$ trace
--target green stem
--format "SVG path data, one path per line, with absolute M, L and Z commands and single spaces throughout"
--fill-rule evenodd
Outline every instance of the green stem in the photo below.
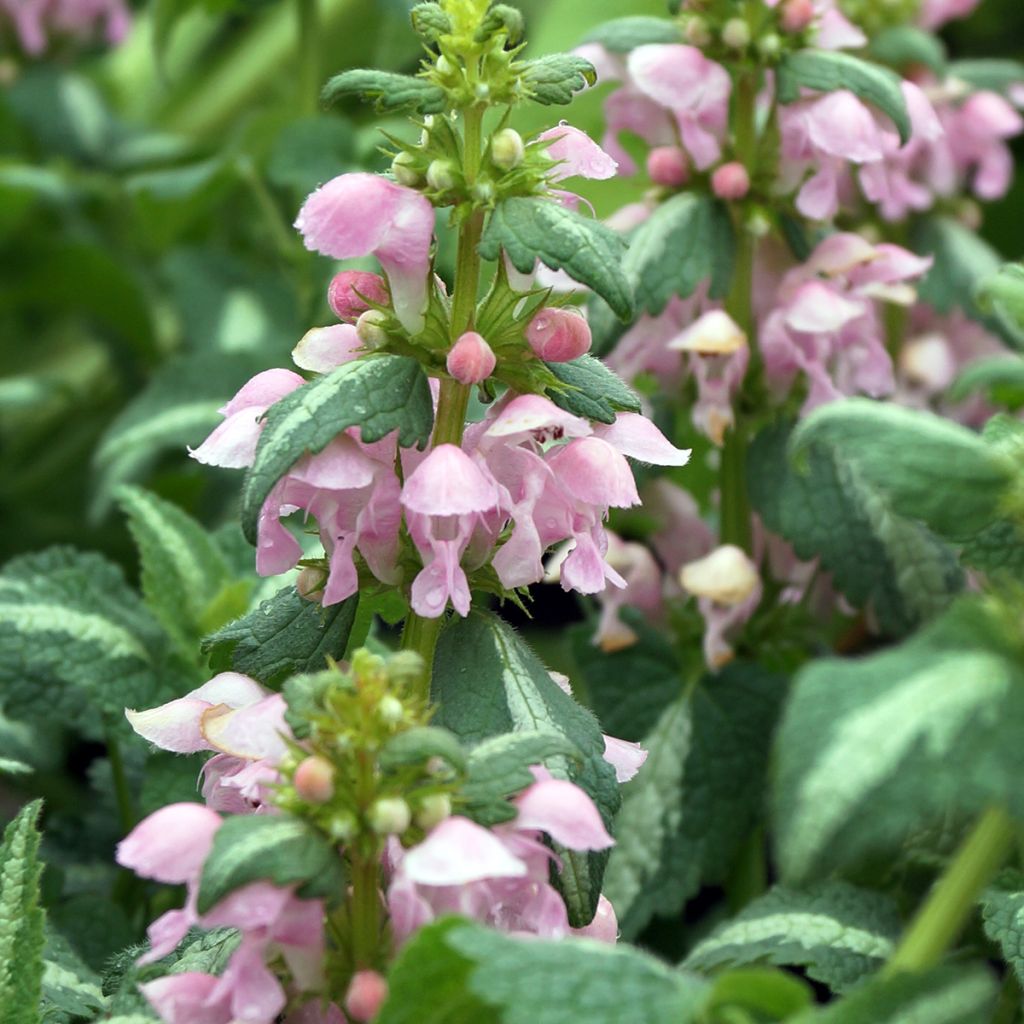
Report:
M 978 896 L 1006 859 L 1013 847 L 1016 833 L 1013 821 L 1001 807 L 991 807 L 983 813 L 950 862 L 901 940 L 885 969 L 887 975 L 905 971 L 922 971 L 933 967 L 956 940 L 974 909 Z
M 367 841 L 358 841 L 354 844 L 351 859 L 351 894 L 350 911 L 352 954 L 356 970 L 380 967 L 381 941 L 381 918 L 379 864 L 381 852 L 376 838 L 369 832 Z M 363 750 L 359 755 L 355 786 L 357 803 L 365 815 L 376 795 L 376 783 L 373 758 Z
M 765 892 L 767 887 L 767 876 L 764 851 L 764 829 L 759 825 L 750 834 L 741 848 L 726 885 L 726 890 L 730 912 L 737 913 L 751 901 Z
M 1014 971 L 1011 967 L 1007 972 L 1000 993 L 1000 997 L 993 1015 L 992 1024 L 1014 1024 L 1018 1019 L 1018 1013 L 1021 1007 L 1022 997 L 1021 988 L 1016 979 Z
M 121 754 L 119 743 L 114 734 L 112 728 L 108 728 L 105 736 L 108 760 L 110 764 L 115 797 L 122 829 L 126 835 L 134 827 L 138 820 L 127 779 L 123 758 Z
M 320 86 L 319 54 L 320 42 L 320 24 L 318 0 L 296 0 L 298 66 L 297 73 L 299 92 L 298 111 L 305 116 L 316 115 Z

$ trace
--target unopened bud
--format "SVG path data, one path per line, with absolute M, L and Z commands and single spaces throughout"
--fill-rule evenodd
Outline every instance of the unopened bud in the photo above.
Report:
M 301 570 L 296 581 L 297 592 L 301 598 L 313 602 L 319 603 L 323 597 L 325 582 L 325 572 L 317 567 L 308 566 Z
M 699 48 L 707 46 L 711 41 L 711 34 L 706 22 L 701 17 L 691 17 L 686 23 L 684 33 L 687 42 L 692 45 Z
M 680 581 L 684 589 L 699 597 L 706 597 L 719 604 L 734 606 L 740 604 L 754 592 L 759 583 L 758 573 L 753 563 L 743 550 L 734 545 L 722 545 L 703 558 L 684 565 L 680 573 Z
M 428 167 L 426 174 L 427 183 L 434 190 L 442 192 L 453 188 L 456 182 L 454 167 L 451 161 L 444 159 L 434 159 Z
M 332 817 L 328 823 L 327 828 L 332 840 L 340 844 L 348 843 L 357 834 L 357 822 L 352 814 L 343 812 Z
M 421 184 L 422 178 L 420 172 L 415 166 L 416 158 L 413 154 L 403 151 L 396 155 L 391 164 L 392 173 L 397 183 L 406 187 L 415 187 Z
M 784 0 L 781 15 L 781 27 L 788 33 L 797 33 L 802 31 L 810 25 L 815 16 L 814 0 Z
M 648 154 L 646 164 L 648 174 L 652 182 L 658 185 L 674 188 L 683 185 L 689 177 L 689 166 L 687 156 L 681 148 L 673 146 L 661 146 L 653 148 Z
M 452 811 L 451 799 L 446 793 L 429 794 L 421 801 L 415 817 L 416 824 L 425 831 L 429 831 L 448 818 Z
M 416 686 L 422 681 L 425 671 L 425 662 L 421 655 L 413 651 L 399 651 L 389 657 L 386 663 L 386 669 L 389 680 L 393 686 L 399 689 Z
M 492 162 L 498 167 L 506 171 L 513 169 L 522 163 L 525 153 L 525 147 L 522 137 L 515 129 L 505 128 L 495 133 L 491 140 L 490 150 Z
M 496 192 L 495 187 L 493 183 L 487 180 L 482 180 L 477 182 L 472 186 L 471 195 L 475 202 L 486 205 L 491 203 L 495 200 Z
M 387 285 L 381 276 L 370 272 L 358 271 L 344 271 L 334 276 L 328 288 L 328 301 L 331 308 L 341 321 L 353 322 L 369 308 L 367 299 L 379 305 L 388 305 L 389 295 Z
M 388 995 L 388 986 L 386 981 L 378 972 L 371 970 L 364 970 L 356 972 L 352 979 L 345 997 L 345 1012 L 354 1021 L 367 1022 L 376 1016 Z
M 781 52 L 782 48 L 782 39 L 776 32 L 769 32 L 758 38 L 757 45 L 758 51 L 762 57 L 769 59 L 777 58 Z
M 378 310 L 370 309 L 361 314 L 356 323 L 356 332 L 359 339 L 368 349 L 375 350 L 381 348 L 387 344 L 389 336 L 383 325 L 390 319 L 386 314 Z
M 735 50 L 741 50 L 750 44 L 751 36 L 750 27 L 743 18 L 731 18 L 724 24 L 722 31 L 722 41 L 728 47 Z
M 374 831 L 381 835 L 400 834 L 406 831 L 411 823 L 412 817 L 410 808 L 404 799 L 398 797 L 378 799 L 369 809 L 368 816 L 369 824 Z
M 733 161 L 717 168 L 712 175 L 711 183 L 714 194 L 722 199 L 731 200 L 737 200 L 743 198 L 749 190 L 750 186 L 749 174 L 743 164 Z
M 901 375 L 911 386 L 918 387 L 930 394 L 944 391 L 956 377 L 957 369 L 956 358 L 947 339 L 940 333 L 931 333 L 911 339 L 899 352 L 898 367 Z
M 494 353 L 484 338 L 476 332 L 470 331 L 463 334 L 456 342 L 447 355 L 446 366 L 449 374 L 461 383 L 467 385 L 479 383 L 488 378 L 495 369 L 496 359 Z
M 333 797 L 335 769 L 333 765 L 322 756 L 314 755 L 304 759 L 296 768 L 293 780 L 297 795 L 303 800 L 315 804 L 325 803 Z
M 720 356 L 733 354 L 748 345 L 746 334 L 724 310 L 712 310 L 705 313 L 673 340 L 668 347 L 675 350 L 690 351 L 703 356 Z
M 391 695 L 386 695 L 378 702 L 378 715 L 381 720 L 387 724 L 396 724 L 402 721 L 405 715 L 405 709 L 401 701 L 397 698 Z
M 456 65 L 443 54 L 438 57 L 436 64 L 436 68 L 438 73 L 443 76 L 451 76 L 456 70 Z
M 474 96 L 479 101 L 486 101 L 490 95 L 490 86 L 484 82 L 478 82 L 474 87 Z
M 564 308 L 556 307 L 545 307 L 535 315 L 526 329 L 526 338 L 531 348 L 538 357 L 548 362 L 565 362 L 575 359 L 589 351 L 592 341 L 590 326 L 582 315 Z

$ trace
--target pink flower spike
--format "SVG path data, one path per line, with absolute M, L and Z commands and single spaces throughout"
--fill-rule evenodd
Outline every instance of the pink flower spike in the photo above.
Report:
M 231 1024 L 233 1015 L 227 997 L 214 998 L 214 990 L 219 986 L 219 979 L 215 976 L 198 972 L 184 972 L 165 976 L 139 985 L 139 989 L 165 1024 Z
M 435 219 L 433 207 L 423 195 L 374 174 L 354 173 L 336 177 L 315 191 L 303 204 L 295 223 L 309 249 L 337 259 L 344 259 L 375 255 L 387 275 L 396 315 L 405 328 L 414 334 L 422 330 L 426 306 L 431 244 Z
M 487 342 L 480 334 L 471 331 L 463 334 L 455 343 L 447 355 L 446 366 L 449 373 L 462 384 L 471 385 L 487 379 L 494 371 L 496 364 L 496 357 Z
M 382 975 L 372 970 L 361 970 L 354 975 L 348 989 L 345 999 L 345 1010 L 354 1020 L 362 1022 L 369 1021 L 376 1015 L 387 997 L 388 985 Z
M 544 307 L 533 317 L 526 329 L 526 338 L 531 348 L 538 357 L 548 362 L 567 362 L 584 355 L 591 347 L 592 337 L 589 325 L 581 314 L 562 307 Z
M 121 866 L 131 869 L 143 877 L 170 884 L 183 884 L 198 877 L 212 844 L 214 835 L 221 825 L 221 816 L 208 808 L 196 803 L 176 803 L 161 808 L 139 823 L 117 846 L 116 859 Z
M 611 847 L 615 842 L 605 829 L 599 813 L 589 796 L 579 787 L 568 781 L 551 778 L 535 783 L 518 795 L 514 802 L 518 811 L 515 824 L 518 829 L 535 829 L 546 832 L 553 840 L 573 850 L 599 850 Z
M 648 757 L 648 751 L 636 743 L 605 735 L 604 740 L 605 745 L 604 760 L 611 764 L 616 770 L 616 779 L 619 784 L 627 782 L 636 776 Z
M 353 322 L 370 307 L 366 299 L 381 306 L 387 306 L 389 302 L 389 295 L 385 281 L 380 275 L 363 271 L 341 271 L 331 280 L 328 290 L 328 304 L 342 322 Z
M 579 176 L 594 180 L 604 180 L 614 177 L 618 166 L 615 160 L 586 134 L 563 121 L 556 127 L 549 129 L 538 136 L 538 141 L 551 141 L 547 148 L 548 155 L 558 163 L 551 173 L 550 179 L 557 182 L 573 176 Z
M 430 516 L 466 515 L 491 510 L 497 504 L 497 493 L 494 483 L 485 476 L 473 460 L 455 445 L 443 444 L 433 450 L 407 479 L 402 491 L 401 504 L 411 511 Z
M 712 189 L 714 193 L 718 198 L 726 200 L 739 200 L 746 196 L 750 188 L 750 179 L 747 171 L 743 164 L 734 161 L 720 166 L 714 172 L 711 179 Z
M 358 337 L 354 326 L 346 323 L 311 329 L 300 340 L 292 351 L 293 362 L 302 369 L 320 373 L 327 373 L 341 365 L 350 361 L 357 357 L 363 349 L 362 343 Z
M 517 878 L 527 874 L 527 866 L 507 850 L 504 844 L 488 830 L 461 816 L 451 816 L 435 828 L 422 843 L 407 852 L 402 863 L 403 874 L 417 884 L 432 886 L 454 886 L 491 878 Z
M 634 413 L 619 413 L 613 424 L 597 424 L 594 429 L 594 435 L 606 441 L 623 454 L 646 463 L 665 466 L 682 466 L 688 463 L 691 453 L 691 449 L 680 449 L 671 444 L 654 424 L 644 416 Z

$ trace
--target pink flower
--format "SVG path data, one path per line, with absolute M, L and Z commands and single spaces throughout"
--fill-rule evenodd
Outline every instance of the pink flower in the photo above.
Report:
M 341 321 L 353 323 L 362 313 L 371 308 L 367 300 L 385 307 L 390 299 L 386 284 L 380 276 L 372 273 L 360 271 L 344 271 L 334 275 L 328 289 L 328 303 Z
M 566 362 L 577 358 L 589 351 L 592 343 L 591 331 L 585 318 L 576 311 L 559 307 L 543 307 L 532 319 L 526 329 L 526 338 L 531 348 L 538 357 L 548 362 Z
M 966 17 L 978 6 L 980 0 L 924 0 L 918 16 L 918 21 L 921 26 L 928 29 L 937 29 L 946 22 L 955 19 Z
M 304 203 L 295 222 L 307 248 L 339 260 L 375 254 L 387 276 L 396 316 L 412 335 L 422 330 L 426 308 L 431 246 L 435 221 L 433 206 L 422 194 L 374 174 L 354 173 L 336 177 L 315 191 Z
M 745 197 L 750 188 L 750 177 L 745 167 L 741 163 L 734 161 L 722 165 L 715 170 L 711 178 L 712 190 L 717 197 L 727 200 L 738 200 Z
M 321 373 L 327 373 L 341 365 L 356 358 L 365 350 L 355 328 L 352 324 L 345 323 L 312 329 L 305 334 L 292 351 L 292 357 L 295 364 L 303 369 Z
M 455 343 L 447 355 L 446 368 L 454 378 L 464 384 L 475 384 L 487 379 L 493 372 L 496 366 L 496 358 L 492 349 L 480 334 L 471 331 L 463 334 Z
M 25 53 L 35 56 L 42 54 L 50 41 L 62 38 L 72 38 L 86 44 L 102 37 L 109 45 L 117 45 L 126 36 L 131 23 L 131 14 L 123 0 L 0 0 L 0 35 L 8 18 Z
M 685 184 L 689 176 L 689 164 L 684 150 L 675 146 L 656 146 L 650 150 L 647 157 L 646 166 L 647 172 L 653 183 L 671 188 L 675 188 Z
M 602 180 L 614 177 L 617 167 L 617 162 L 585 133 L 562 121 L 559 125 L 543 132 L 537 136 L 537 141 L 548 142 L 546 152 L 556 163 L 550 174 L 551 181 L 558 182 L 570 177 L 579 176 L 594 180 Z

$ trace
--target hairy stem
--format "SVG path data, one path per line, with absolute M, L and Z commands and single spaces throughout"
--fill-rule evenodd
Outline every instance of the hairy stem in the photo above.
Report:
M 380 968 L 382 934 L 379 867 L 380 853 L 379 843 L 358 841 L 354 846 L 351 856 L 351 893 L 350 912 L 352 953 L 355 969 Z M 362 752 L 359 756 L 359 764 L 356 781 L 356 801 L 364 813 L 368 811 L 376 790 L 373 761 L 368 753 Z
M 888 974 L 906 971 L 924 971 L 937 964 L 956 940 L 974 909 L 978 896 L 1011 852 L 1016 835 L 1013 821 L 1001 807 L 992 807 L 984 812 L 958 850 L 905 933 L 885 969 Z

